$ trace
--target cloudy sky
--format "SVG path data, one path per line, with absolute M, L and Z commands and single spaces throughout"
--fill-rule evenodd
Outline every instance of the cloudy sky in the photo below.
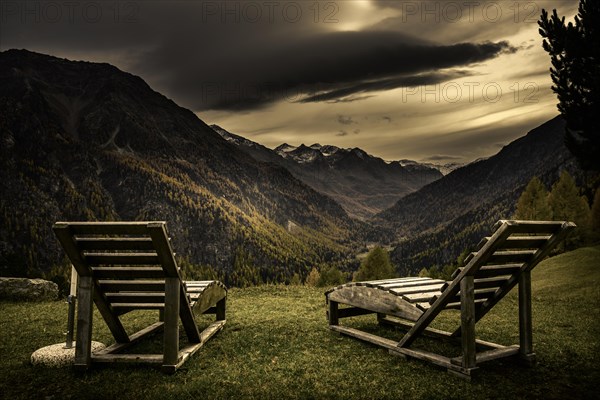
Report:
M 0 49 L 21 48 L 71 59 L 105 62 L 142 77 L 152 87 L 195 113 L 206 122 L 215 124 L 272 148 L 284 142 L 295 145 L 317 143 L 360 148 L 388 160 L 409 159 L 438 162 L 465 162 L 494 154 L 504 145 L 558 114 L 549 76 L 549 58 L 542 48 L 536 24 L 542 9 L 555 9 L 570 20 L 577 9 L 577 0 L 515 1 L 385 1 L 381 0 L 301 1 L 27 1 L 1 0 L 0 5 Z

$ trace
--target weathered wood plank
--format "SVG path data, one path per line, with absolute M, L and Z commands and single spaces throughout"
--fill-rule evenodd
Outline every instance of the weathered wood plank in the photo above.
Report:
M 337 302 L 333 300 L 329 299 L 328 300 L 327 302 L 328 308 L 327 316 L 329 325 L 338 325 L 339 323 L 339 306 Z
M 333 291 L 327 295 L 329 300 L 369 310 L 380 313 L 399 316 L 413 321 L 419 318 L 423 312 L 416 307 L 400 297 L 386 291 L 374 288 L 370 288 L 365 286 L 355 286 L 353 287 L 346 287 Z
M 494 252 L 491 256 L 487 261 L 487 263 L 492 264 L 522 263 L 526 262 L 535 254 L 536 250 L 503 250 Z
M 107 300 L 115 307 L 115 303 L 164 303 L 165 297 L 164 291 L 162 292 L 109 292 L 105 293 Z
M 180 298 L 180 290 L 181 282 L 179 278 L 175 277 L 167 277 L 165 281 L 164 334 L 164 355 L 163 364 L 170 365 L 176 365 L 179 360 L 179 322 Z
M 95 279 L 125 279 L 129 280 L 138 278 L 143 279 L 164 278 L 164 270 L 160 267 L 94 267 L 91 269 Z
M 159 303 L 137 302 L 133 302 L 129 303 L 112 303 L 111 306 L 116 310 L 123 309 L 127 309 L 128 311 L 135 310 L 155 310 L 164 309 L 165 303 L 163 302 Z
M 475 314 L 474 291 L 474 279 L 472 275 L 467 275 L 462 279 L 460 287 L 461 317 L 461 328 L 462 333 L 461 337 L 462 351 L 462 368 L 469 369 L 476 367 L 476 361 L 475 356 L 476 352 L 475 343 Z
M 446 304 L 445 309 L 455 309 L 460 310 L 461 308 L 461 304 L 460 300 L 455 302 L 451 302 Z M 484 298 L 480 299 L 475 299 L 474 302 L 476 309 L 486 302 L 488 298 Z
M 531 297 L 531 271 L 525 271 L 520 274 L 518 283 L 519 293 L 518 300 L 519 298 L 519 326 L 520 348 L 520 354 L 525 357 L 528 355 L 533 353 L 533 339 Z
M 396 295 L 402 296 L 403 295 L 407 295 L 419 293 L 432 292 L 439 292 L 443 291 L 448 284 L 443 281 L 440 283 L 434 283 L 427 285 L 397 288 L 389 289 L 390 292 Z
M 159 259 L 156 253 L 84 253 L 84 259 L 87 264 L 92 266 L 101 265 L 160 265 Z
M 158 256 L 159 261 L 163 268 L 167 277 L 177 277 L 181 282 L 181 277 L 175 260 L 173 254 L 173 250 L 167 236 L 165 223 L 155 223 L 149 222 L 147 228 L 151 237 Z
M 150 237 L 138 237 L 134 238 L 130 237 L 121 237 L 117 238 L 111 237 L 79 237 L 75 240 L 78 248 L 85 251 L 96 250 L 134 250 L 139 251 L 152 250 L 154 249 L 152 241 Z
M 519 353 L 519 345 L 513 345 L 511 346 L 507 346 L 500 348 L 480 352 L 476 354 L 476 363 L 478 364 L 490 361 L 501 358 L 513 356 Z M 451 360 L 454 364 L 460 365 L 462 361 L 462 357 L 456 357 Z
M 402 295 L 402 299 L 403 299 L 410 303 L 426 302 L 430 302 L 431 299 L 442 294 L 443 293 L 438 290 L 431 290 L 433 291 L 412 294 Z
M 74 363 L 75 367 L 79 369 L 87 369 L 91 364 L 91 345 L 93 317 L 93 294 L 94 286 L 92 276 L 80 276 L 79 280 L 78 297 L 77 327 L 76 332 L 76 345 Z
M 138 235 L 147 234 L 147 224 L 150 222 L 133 221 L 129 222 L 125 221 L 120 221 L 116 222 L 57 222 L 57 224 L 68 224 L 75 235 Z
M 400 280 L 396 280 L 391 282 L 372 284 L 366 286 L 372 287 L 376 287 L 382 289 L 402 288 L 407 287 L 412 287 L 422 285 L 443 283 L 445 282 L 437 279 L 425 278 L 413 278 L 415 279 Z
M 547 240 L 552 237 L 549 235 L 542 235 L 538 236 L 512 236 L 507 239 L 505 243 L 500 249 L 517 249 L 534 248 L 536 249 L 543 245 Z
M 334 324 L 329 326 L 330 329 L 345 335 L 351 336 L 356 338 L 376 345 L 385 348 L 389 350 L 393 349 L 397 346 L 398 342 L 375 335 L 349 327 Z
M 216 306 L 217 302 L 226 297 L 226 291 L 221 287 L 215 284 L 210 284 L 203 289 L 201 294 L 195 302 L 193 311 L 197 314 L 201 314 L 211 307 Z
M 486 288 L 498 288 L 502 286 L 502 285 L 506 283 L 509 277 L 508 275 L 504 276 L 498 276 L 486 278 L 475 278 L 474 282 L 476 290 Z
M 153 292 L 164 291 L 165 285 L 164 279 L 160 280 L 143 280 L 139 279 L 137 280 L 98 280 L 99 287 L 105 292 L 117 292 L 121 291 L 132 292 Z
M 226 319 L 226 297 L 218 301 L 215 307 L 216 320 L 219 321 L 225 321 Z
M 524 264 L 520 263 L 521 264 L 514 264 L 492 265 L 485 265 L 480 268 L 475 275 L 478 278 L 496 277 L 501 276 L 512 275 L 519 272 Z
M 96 355 L 92 357 L 93 363 L 146 363 L 161 364 L 163 361 L 163 354 L 103 354 L 101 355 Z

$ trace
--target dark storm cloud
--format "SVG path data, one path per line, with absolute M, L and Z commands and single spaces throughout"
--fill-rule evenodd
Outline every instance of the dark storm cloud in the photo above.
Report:
M 170 91 L 184 97 L 194 110 L 219 109 L 248 109 L 259 108 L 278 100 L 306 102 L 336 101 L 352 95 L 401 87 L 436 83 L 456 77 L 457 72 L 435 72 L 442 69 L 462 67 L 487 60 L 514 49 L 506 42 L 490 43 L 464 43 L 448 46 L 418 44 L 408 36 L 391 32 L 333 32 L 262 46 L 249 40 L 245 45 L 236 48 L 252 48 L 252 52 L 243 51 L 220 52 L 217 57 L 209 59 L 204 51 L 191 51 L 185 56 L 186 63 L 180 62 L 182 54 L 190 49 L 177 41 L 171 42 L 143 55 L 137 68 L 152 76 L 160 73 L 162 82 Z
M 492 0 L 466 1 L 422 0 L 414 1 L 382 0 L 373 0 L 372 4 L 381 9 L 395 9 L 398 14 L 378 22 L 370 28 L 391 31 L 416 32 L 419 37 L 426 37 L 430 40 L 440 43 L 448 44 L 466 41 L 475 42 L 483 40 L 495 40 L 513 35 L 521 30 L 536 26 L 542 9 L 550 10 L 558 9 L 560 15 L 571 15 L 576 11 L 578 1 L 574 0 L 551 0 L 521 1 L 517 2 Z
M 453 71 L 445 73 L 432 73 L 409 76 L 402 76 L 390 78 L 383 78 L 378 80 L 358 83 L 354 82 L 349 83 L 349 86 L 344 87 L 309 96 L 299 101 L 304 103 L 325 101 L 343 98 L 360 93 L 386 90 L 390 90 L 402 87 L 411 87 L 436 84 L 460 77 L 469 75 L 466 71 Z
M 456 77 L 456 71 L 515 50 L 505 41 L 440 45 L 417 37 L 426 37 L 415 30 L 415 36 L 386 28 L 358 31 L 334 31 L 331 24 L 315 24 L 309 9 L 311 2 L 282 2 L 276 10 L 260 9 L 261 19 L 250 20 L 255 10 L 244 10 L 248 2 L 177 2 L 177 8 L 164 1 L 138 2 L 50 2 L 59 6 L 74 5 L 61 10 L 50 9 L 47 2 L 31 1 L 26 4 L 15 1 L 3 1 L 1 48 L 16 47 L 67 57 L 116 63 L 118 67 L 141 76 L 154 88 L 194 111 L 209 110 L 230 110 L 234 111 L 259 109 L 280 100 L 295 102 L 352 102 L 371 97 L 373 92 L 408 86 L 438 83 Z M 303 9 L 301 19 L 291 20 L 292 10 L 283 16 L 282 9 L 292 4 L 299 4 Z

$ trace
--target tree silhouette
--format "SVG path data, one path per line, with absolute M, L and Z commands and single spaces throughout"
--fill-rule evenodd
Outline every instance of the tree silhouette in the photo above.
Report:
M 518 201 L 515 216 L 516 219 L 525 220 L 550 220 L 552 217 L 552 211 L 548 202 L 548 193 L 542 182 L 535 175 L 530 181 L 521 195 Z
M 364 259 L 354 277 L 354 281 L 359 281 L 380 279 L 393 278 L 395 274 L 395 272 L 390 260 L 388 252 L 384 249 L 378 246 L 377 246 L 371 250 L 365 259 Z
M 581 0 L 574 24 L 570 22 L 566 26 L 564 17 L 560 18 L 554 8 L 551 18 L 546 10 L 542 9 L 541 18 L 538 22 L 539 32 L 543 38 L 543 49 L 550 54 L 552 66 L 550 71 L 553 84 L 552 89 L 557 95 L 559 103 L 558 108 L 566 122 L 565 144 L 578 160 L 583 169 L 600 171 L 600 135 L 598 131 L 600 124 L 600 0 Z
M 553 219 L 558 220 L 573 221 L 578 227 L 568 237 L 565 241 L 566 247 L 568 249 L 576 248 L 585 243 L 589 234 L 591 214 L 587 199 L 580 195 L 580 190 L 571 176 L 564 170 L 560 176 L 559 180 L 555 182 L 549 195 L 548 202 L 552 210 Z

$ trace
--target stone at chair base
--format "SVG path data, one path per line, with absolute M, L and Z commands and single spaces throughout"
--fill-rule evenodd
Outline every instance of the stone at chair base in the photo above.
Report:
M 65 348 L 65 343 L 60 343 L 40 348 L 34 352 L 31 357 L 31 364 L 55 368 L 73 365 L 75 353 L 75 343 L 73 343 L 73 347 L 69 348 Z M 103 343 L 92 341 L 92 353 L 106 347 Z

